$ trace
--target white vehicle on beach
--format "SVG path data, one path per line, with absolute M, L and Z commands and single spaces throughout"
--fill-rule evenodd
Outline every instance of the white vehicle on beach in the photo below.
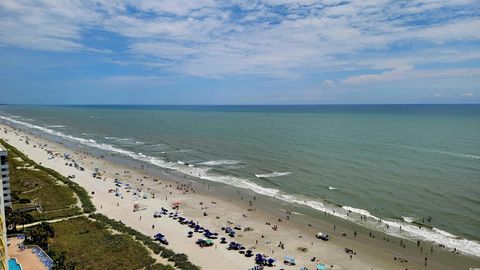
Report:
M 316 234 L 316 238 L 319 239 L 323 240 L 324 241 L 328 241 L 329 239 L 329 235 L 325 233 L 321 232 L 320 232 Z

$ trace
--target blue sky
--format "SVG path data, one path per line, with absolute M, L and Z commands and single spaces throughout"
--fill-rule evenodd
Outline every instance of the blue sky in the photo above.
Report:
M 480 103 L 480 2 L 472 0 L 411 0 L 407 1 L 367 0 L 260 0 L 256 1 L 172 0 L 85 0 L 81 1 L 71 0 L 1 0 L 0 8 L 0 103 L 71 104 L 343 104 L 372 103 Z

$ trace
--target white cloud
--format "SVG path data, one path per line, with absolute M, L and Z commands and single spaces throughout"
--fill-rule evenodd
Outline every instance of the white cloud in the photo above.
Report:
M 331 0 L 251 0 L 247 1 L 181 0 L 177 1 L 161 0 L 90 0 L 52 1 L 2 0 L 0 4 L 0 46 L 11 46 L 40 50 L 63 51 L 74 51 L 85 50 L 102 53 L 112 48 L 92 48 L 92 31 L 107 31 L 124 37 L 126 46 L 116 50 L 118 61 L 124 63 L 129 62 L 191 75 L 212 77 L 248 74 L 259 74 L 267 76 L 296 76 L 306 69 L 327 70 L 337 69 L 386 70 L 380 74 L 366 74 L 348 78 L 344 82 L 353 84 L 418 77 L 433 77 L 435 72 L 449 76 L 460 76 L 452 69 L 445 71 L 417 71 L 416 66 L 420 64 L 446 63 L 452 59 L 465 59 L 465 52 L 457 49 L 439 56 L 433 52 L 446 51 L 445 43 L 459 41 L 480 41 L 480 19 L 476 16 L 468 16 L 470 0 L 418 0 L 412 1 L 356 0 L 345 1 Z M 408 54 L 413 50 L 414 55 L 386 59 L 385 55 L 394 54 L 403 47 Z M 408 45 L 419 41 L 430 45 L 434 49 L 410 49 Z M 419 26 L 411 21 L 433 21 Z M 472 50 L 469 55 L 478 58 L 479 50 Z M 419 54 L 426 51 L 430 53 L 432 57 Z M 466 10 L 448 10 L 462 7 Z
M 174 0 L 176 1 L 168 0 L 131 0 L 126 2 L 127 4 L 135 7 L 145 12 L 166 13 L 170 13 L 178 15 L 186 15 L 194 10 L 213 7 L 216 6 L 216 2 L 212 0 Z
M 403 80 L 411 80 L 431 78 L 438 77 L 457 77 L 476 76 L 480 76 L 480 68 L 474 68 L 470 69 L 466 68 L 460 68 L 458 69 L 440 69 L 418 70 L 389 70 L 379 74 L 365 74 L 354 76 L 349 77 L 342 81 L 342 83 L 351 84 L 362 84 L 376 82 L 383 82 Z
M 474 93 L 470 92 L 465 92 L 467 93 L 464 93 L 460 96 L 465 97 L 474 97 L 475 96 Z

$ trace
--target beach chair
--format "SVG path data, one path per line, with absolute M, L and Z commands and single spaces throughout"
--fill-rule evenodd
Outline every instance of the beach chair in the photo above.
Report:
M 266 262 L 267 262 L 267 266 L 273 266 L 273 265 L 276 261 L 276 260 L 272 258 L 268 258 Z

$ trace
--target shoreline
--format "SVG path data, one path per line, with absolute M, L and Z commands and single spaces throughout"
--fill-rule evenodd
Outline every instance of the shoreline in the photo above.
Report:
M 171 248 L 178 252 L 184 252 L 191 258 L 192 262 L 206 269 L 219 269 L 204 257 L 217 255 L 218 259 L 240 269 L 248 269 L 254 265 L 252 258 L 248 259 L 235 252 L 229 251 L 220 245 L 209 253 L 202 252 L 194 243 L 194 239 L 187 239 L 185 228 L 165 217 L 158 221 L 153 219 L 153 212 L 162 205 L 169 208 L 173 196 L 182 202 L 180 212 L 183 216 L 197 220 L 220 233 L 221 224 L 228 220 L 253 228 L 254 232 L 245 232 L 243 237 L 231 240 L 242 242 L 247 246 L 256 246 L 254 253 L 261 252 L 278 258 L 277 268 L 294 269 L 282 265 L 283 256 L 288 255 L 297 258 L 298 266 L 314 267 L 313 263 L 309 262 L 311 257 L 315 256 L 327 265 L 334 265 L 334 269 L 424 269 L 423 260 L 425 254 L 419 254 L 414 243 L 408 242 L 408 248 L 400 248 L 392 242 L 400 240 L 375 231 L 376 239 L 369 238 L 367 230 L 358 225 L 340 221 L 328 216 L 322 219 L 294 214 L 289 221 L 275 222 L 278 218 L 285 218 L 285 213 L 271 209 L 273 213 L 263 210 L 269 207 L 268 200 L 259 195 L 255 203 L 256 211 L 248 211 L 248 200 L 229 199 L 218 191 L 225 188 L 220 185 L 203 185 L 199 183 L 191 183 L 196 192 L 183 194 L 183 190 L 175 189 L 177 183 L 152 175 L 90 155 L 79 153 L 74 154 L 72 149 L 20 131 L 17 136 L 11 130 L 6 134 L 2 132 L 2 137 L 34 160 L 65 175 L 77 175 L 73 180 L 91 192 L 96 192 L 92 199 L 98 211 L 114 219 L 120 219 L 128 225 L 148 235 L 153 233 L 149 226 L 153 224 L 160 226 L 165 222 L 169 225 L 176 224 L 171 228 L 161 227 L 172 244 Z M 125 180 L 133 186 L 149 189 L 159 196 L 171 196 L 166 202 L 161 198 L 141 200 L 149 208 L 145 211 L 132 213 L 133 197 L 127 194 L 123 200 L 107 192 L 113 187 L 113 181 L 115 177 Z M 437 269 L 466 269 L 480 264 L 477 257 L 454 255 L 444 250 L 436 249 L 434 253 L 428 255 L 428 268 Z M 49 159 L 46 149 L 60 153 L 69 152 L 76 161 L 81 161 L 85 167 L 85 171 L 81 172 L 71 167 L 65 166 L 62 158 Z M 313 237 L 320 227 L 334 237 L 330 242 L 321 242 Z M 107 171 L 107 179 L 104 181 L 92 178 L 93 167 Z M 351 259 L 343 252 L 344 247 L 353 248 L 358 254 Z M 408 259 L 410 263 L 404 264 L 393 261 L 394 256 Z M 264 224 L 268 221 L 278 226 L 280 230 L 274 231 Z M 287 242 L 285 250 L 277 247 L 278 241 Z M 302 246 L 310 249 L 305 253 L 299 252 L 296 248 Z M 298 208 L 285 203 L 285 207 L 290 211 Z M 351 237 L 353 229 L 359 233 L 357 237 Z M 28 135 L 31 143 L 26 145 L 24 139 Z M 332 223 L 337 225 L 335 232 L 331 231 Z M 340 235 L 343 230 L 347 233 L 347 238 Z M 388 236 L 389 242 L 380 239 Z M 43 145 L 43 147 L 33 147 L 33 145 Z M 203 216 L 203 212 L 208 212 L 208 216 Z M 2 131 L 6 126 L 0 125 Z M 159 181 L 151 181 L 153 177 Z M 254 243 L 260 239 L 259 245 Z M 309 227 L 305 223 L 314 225 Z M 167 235 L 167 229 L 171 229 Z
M 376 214 L 377 207 L 370 211 L 346 205 L 342 205 L 324 198 L 317 199 L 310 197 L 306 197 L 284 193 L 276 188 L 263 186 L 239 177 L 235 177 L 207 173 L 211 170 L 215 172 L 215 168 L 192 165 L 176 159 L 166 160 L 152 156 L 145 155 L 133 149 L 128 150 L 108 143 L 103 143 L 82 137 L 77 137 L 52 129 L 21 121 L 4 116 L 0 116 L 3 119 L 22 127 L 27 127 L 28 131 L 41 137 L 64 144 L 73 150 L 82 151 L 86 148 L 95 155 L 104 157 L 115 164 L 120 163 L 129 168 L 134 167 L 151 168 L 150 173 L 170 180 L 174 182 L 189 179 L 193 181 L 206 181 L 213 185 L 230 186 L 235 190 L 248 190 L 256 194 L 266 195 L 266 197 L 277 198 L 293 205 L 300 205 L 310 208 L 321 213 L 325 212 L 374 231 L 379 231 L 388 235 L 416 242 L 418 240 L 441 245 L 452 251 L 459 251 L 470 256 L 480 257 L 480 243 L 477 238 L 470 239 L 456 235 L 444 230 L 442 224 L 436 227 L 419 220 L 415 221 L 415 217 L 401 216 L 390 218 Z M 109 138 L 124 139 L 115 137 L 104 137 Z M 179 150 L 180 152 L 189 150 Z
M 82 151 L 86 148 L 94 155 L 104 157 L 114 163 L 120 163 L 129 168 L 134 167 L 151 168 L 151 173 L 175 182 L 189 179 L 196 182 L 201 181 L 206 181 L 213 185 L 228 186 L 235 190 L 247 190 L 246 193 L 250 192 L 252 196 L 260 194 L 270 198 L 275 198 L 293 205 L 301 205 L 306 208 L 313 209 L 314 215 L 325 212 L 338 217 L 344 221 L 352 222 L 373 231 L 381 232 L 385 234 L 415 242 L 419 240 L 440 245 L 452 251 L 461 252 L 470 256 L 480 257 L 480 243 L 477 238 L 467 239 L 439 228 L 443 226 L 435 227 L 422 221 L 417 221 L 411 217 L 382 218 L 373 214 L 367 210 L 339 204 L 323 198 L 317 200 L 313 198 L 308 198 L 298 195 L 286 194 L 275 188 L 268 188 L 241 178 L 233 177 L 233 178 L 209 174 L 209 170 L 215 171 L 215 169 L 186 163 L 179 160 L 165 160 L 152 156 L 145 155 L 132 149 L 128 150 L 108 143 L 103 143 L 81 137 L 77 137 L 44 127 L 6 117 L 0 115 L 0 118 L 21 126 L 26 126 L 28 131 L 52 141 L 56 141 L 67 146 L 73 150 Z M 108 139 L 117 137 L 104 137 Z

